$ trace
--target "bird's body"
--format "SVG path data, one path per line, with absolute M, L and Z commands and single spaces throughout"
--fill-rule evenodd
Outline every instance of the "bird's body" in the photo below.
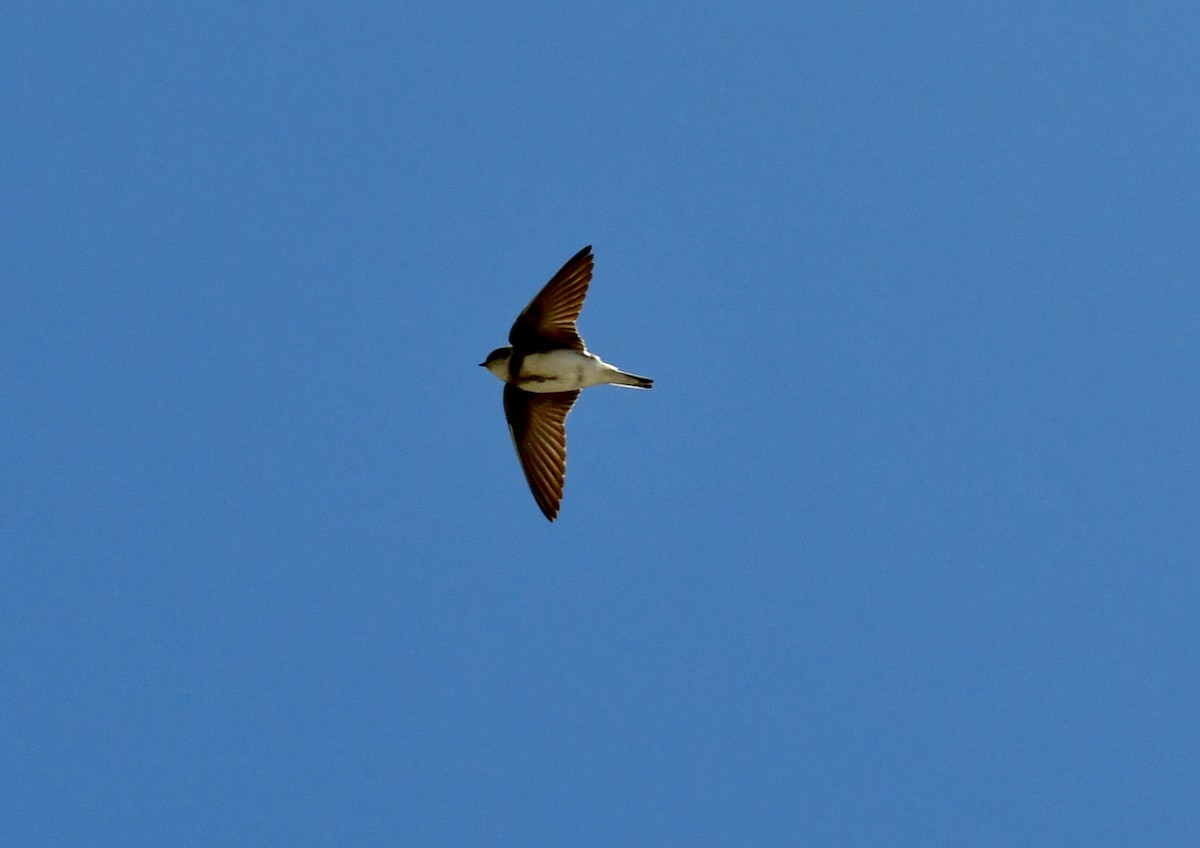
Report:
M 512 360 L 511 355 L 484 363 L 487 368 L 503 380 L 527 392 L 540 393 L 564 392 L 605 384 L 624 385 L 649 389 L 653 383 L 649 379 L 626 373 L 603 361 L 590 352 L 561 348 L 549 351 L 527 354 L 520 360 L 520 374 L 512 374 L 510 368 Z
M 544 515 L 553 522 L 561 501 L 566 459 L 565 420 L 581 389 L 606 384 L 650 389 L 653 380 L 625 372 L 589 353 L 575 326 L 592 275 L 593 261 L 590 245 L 579 252 L 550 280 L 517 319 L 509 333 L 510 346 L 494 350 L 481 365 L 505 382 L 504 405 L 510 432 L 530 488 Z

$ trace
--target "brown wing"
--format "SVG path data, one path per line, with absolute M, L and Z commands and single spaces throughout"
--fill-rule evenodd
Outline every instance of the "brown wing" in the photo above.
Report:
M 510 384 L 506 384 L 503 393 L 505 413 L 520 462 L 533 495 L 543 513 L 550 521 L 554 521 L 562 498 L 566 461 L 566 443 L 565 420 L 578 395 L 579 390 L 554 393 L 529 393 Z
M 593 271 L 593 258 L 590 244 L 572 257 L 544 287 L 519 316 L 510 331 L 509 340 L 513 347 L 525 353 L 560 347 L 584 350 L 585 346 L 576 329 L 576 323 L 584 301 Z

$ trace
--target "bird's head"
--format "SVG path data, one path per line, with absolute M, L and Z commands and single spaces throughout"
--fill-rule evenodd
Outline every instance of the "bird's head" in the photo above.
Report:
M 503 347 L 494 350 L 488 355 L 484 362 L 478 364 L 486 368 L 502 380 L 506 380 L 508 375 L 508 364 L 512 351 L 512 347 Z

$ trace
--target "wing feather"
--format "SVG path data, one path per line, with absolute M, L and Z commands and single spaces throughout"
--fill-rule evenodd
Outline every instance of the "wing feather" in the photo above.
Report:
M 549 521 L 555 520 L 562 499 L 566 465 L 566 443 L 565 420 L 579 394 L 579 390 L 556 393 L 530 393 L 506 383 L 503 396 L 506 418 L 522 468 L 536 502 Z
M 556 273 L 523 311 L 513 325 L 509 335 L 510 344 L 526 353 L 561 347 L 583 351 L 585 346 L 577 331 L 576 324 L 585 299 L 592 275 L 594 262 L 590 245 L 581 250 Z

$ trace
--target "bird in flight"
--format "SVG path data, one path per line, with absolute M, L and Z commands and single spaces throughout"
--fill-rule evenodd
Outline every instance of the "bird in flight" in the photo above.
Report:
M 653 380 L 621 371 L 588 351 L 575 326 L 594 270 L 591 246 L 587 246 L 566 262 L 518 316 L 509 333 L 510 346 L 494 349 L 480 365 L 504 381 L 503 402 L 507 423 L 524 473 L 537 504 L 548 520 L 555 521 L 562 497 L 566 460 L 565 421 L 582 388 L 606 384 L 650 389 Z

